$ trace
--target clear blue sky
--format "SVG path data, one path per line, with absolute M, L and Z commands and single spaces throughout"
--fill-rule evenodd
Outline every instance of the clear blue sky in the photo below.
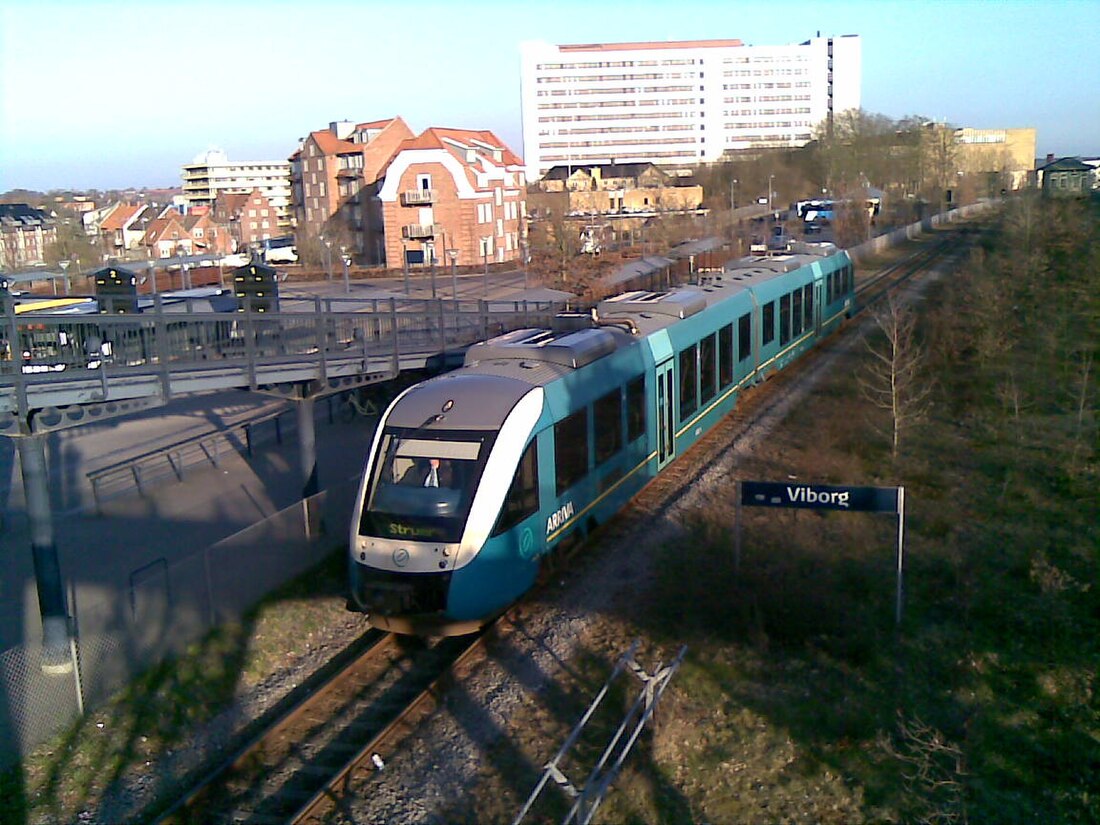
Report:
M 532 38 L 554 43 L 735 37 L 754 45 L 801 42 L 820 31 L 822 35 L 860 34 L 863 42 L 863 108 L 892 117 L 916 114 L 974 128 L 1036 127 L 1039 155 L 1098 155 L 1100 145 L 1100 0 L 879 0 L 875 2 L 772 2 L 723 0 L 553 0 L 409 0 L 403 3 L 368 0 L 260 0 L 107 2 L 100 0 L 0 0 L 0 190 L 180 185 L 179 167 L 210 147 L 222 148 L 233 160 L 285 158 L 296 149 L 298 138 L 339 118 L 362 122 L 401 114 L 415 131 L 434 125 L 491 129 L 520 154 L 519 42 Z

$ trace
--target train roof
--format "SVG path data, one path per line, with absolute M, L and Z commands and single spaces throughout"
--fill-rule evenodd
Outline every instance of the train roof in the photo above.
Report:
M 464 367 L 449 376 L 473 375 L 513 380 L 527 386 L 544 386 L 608 355 L 751 288 L 761 286 L 785 274 L 808 266 L 838 252 L 833 243 L 801 244 L 795 253 L 774 256 L 748 257 L 729 262 L 720 273 L 713 273 L 700 285 L 684 286 L 661 292 L 631 291 L 602 300 L 591 313 L 564 313 L 556 317 L 553 328 L 519 329 L 471 346 L 465 356 Z
M 477 371 L 458 370 L 428 380 L 416 385 L 405 393 L 391 411 L 386 422 L 387 426 L 403 427 L 430 433 L 437 415 L 447 429 L 490 430 L 498 428 L 518 401 L 532 389 L 532 385 L 512 377 Z

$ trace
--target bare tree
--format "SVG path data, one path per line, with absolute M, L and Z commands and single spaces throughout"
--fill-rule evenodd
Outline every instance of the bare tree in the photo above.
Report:
M 968 821 L 965 792 L 965 781 L 968 774 L 964 751 L 940 731 L 917 718 L 907 719 L 898 713 L 898 733 L 893 738 L 884 732 L 879 734 L 878 743 L 886 753 L 898 761 L 902 767 L 902 776 L 907 793 L 910 821 L 924 825 L 962 825 Z
M 891 294 L 885 305 L 873 311 L 871 316 L 882 337 L 866 341 L 872 360 L 864 375 L 858 378 L 863 396 L 877 407 L 889 411 L 891 424 L 887 433 L 891 440 L 891 455 L 896 461 L 904 436 L 925 418 L 930 407 L 931 383 L 923 374 L 925 354 L 915 335 L 915 318 L 912 312 Z

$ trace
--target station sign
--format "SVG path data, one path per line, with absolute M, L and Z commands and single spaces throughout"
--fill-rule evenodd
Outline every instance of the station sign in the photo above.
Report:
M 899 508 L 899 487 L 865 487 L 835 486 L 815 484 L 741 481 L 740 504 L 744 506 L 759 506 L 856 512 L 874 512 L 897 513 Z
M 904 487 L 857 487 L 785 482 L 737 481 L 735 499 L 736 519 L 734 558 L 735 573 L 740 572 L 741 550 L 742 507 L 755 506 L 835 511 L 888 513 L 897 515 L 895 622 L 900 626 L 902 619 L 904 551 Z

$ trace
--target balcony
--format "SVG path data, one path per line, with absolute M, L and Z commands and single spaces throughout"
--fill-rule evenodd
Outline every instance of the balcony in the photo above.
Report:
M 402 237 L 406 239 L 431 238 L 440 232 L 440 225 L 432 224 L 412 224 L 402 226 Z
M 402 195 L 402 201 L 405 206 L 424 205 L 433 203 L 434 197 L 434 192 L 430 189 L 405 190 Z

